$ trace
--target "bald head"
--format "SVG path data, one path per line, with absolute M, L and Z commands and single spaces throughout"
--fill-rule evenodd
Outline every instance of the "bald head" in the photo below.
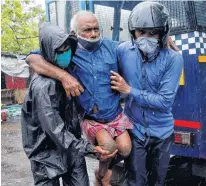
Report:
M 72 31 L 73 31 L 78 35 L 85 38 L 90 39 L 95 39 L 99 37 L 100 35 L 99 27 L 99 23 L 96 16 L 91 12 L 87 11 L 78 11 L 73 17 L 71 21 L 71 26 L 70 24 L 71 30 Z

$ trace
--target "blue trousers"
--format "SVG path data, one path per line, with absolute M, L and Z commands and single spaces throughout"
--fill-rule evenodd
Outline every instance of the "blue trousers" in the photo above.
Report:
M 155 137 L 150 137 L 146 136 L 146 140 L 142 141 L 137 137 L 132 134 L 131 133 L 132 145 L 132 150 L 130 155 L 125 161 L 125 167 L 127 172 L 126 175 L 126 180 L 124 184 L 126 186 L 164 186 L 164 183 L 168 166 L 169 164 L 171 147 L 174 141 L 174 136 L 173 134 L 167 138 L 165 139 L 159 139 Z

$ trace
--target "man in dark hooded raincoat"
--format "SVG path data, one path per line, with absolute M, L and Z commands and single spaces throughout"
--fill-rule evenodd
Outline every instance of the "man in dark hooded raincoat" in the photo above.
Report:
M 74 99 L 68 99 L 64 90 L 60 82 L 51 78 L 35 74 L 31 81 L 29 88 L 22 107 L 22 137 L 24 149 L 31 163 L 31 169 L 33 173 L 34 181 L 34 186 L 59 186 L 59 177 L 62 177 L 63 183 L 64 186 L 88 186 L 89 183 L 84 156 L 85 154 L 97 152 L 101 154 L 103 158 L 109 157 L 108 152 L 103 150 L 97 146 L 95 147 L 82 139 L 78 121 L 77 105 Z M 66 68 L 69 64 L 71 58 L 75 52 L 77 45 L 77 40 L 75 36 L 64 33 L 64 31 L 57 26 L 45 22 L 40 25 L 39 34 L 40 47 L 42 56 L 48 61 L 62 68 Z

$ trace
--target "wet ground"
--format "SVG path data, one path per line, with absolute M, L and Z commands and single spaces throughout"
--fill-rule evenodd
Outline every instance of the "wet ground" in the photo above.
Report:
M 21 136 L 21 130 L 20 119 L 18 118 L 14 118 L 12 119 L 8 119 L 8 121 L 4 122 L 1 123 L 1 186 L 33 186 L 33 179 L 32 174 L 30 170 L 30 164 L 24 152 L 22 147 Z M 93 170 L 98 167 L 98 161 L 91 158 L 87 158 L 87 162 L 88 172 L 90 180 L 90 185 L 93 186 L 94 180 Z
M 33 186 L 33 180 L 29 162 L 22 148 L 21 135 L 20 117 L 16 117 L 12 119 L 11 118 L 7 121 L 1 123 L 1 181 L 1 186 Z M 192 177 L 182 172 L 183 169 L 187 169 L 186 165 L 180 163 L 180 167 L 170 171 L 170 174 L 167 179 L 167 186 L 206 186 L 206 181 L 202 179 L 196 177 Z M 98 167 L 98 161 L 91 158 L 87 158 L 87 164 L 88 172 L 90 180 L 90 185 L 93 186 L 94 180 L 93 170 Z M 176 175 L 176 177 L 172 176 Z
M 1 127 L 1 178 L 2 180 L 1 185 L 4 186 L 32 186 L 32 174 L 31 174 L 29 162 L 22 148 L 21 138 L 20 119 L 10 119 L 10 120 L 6 122 L 2 122 Z

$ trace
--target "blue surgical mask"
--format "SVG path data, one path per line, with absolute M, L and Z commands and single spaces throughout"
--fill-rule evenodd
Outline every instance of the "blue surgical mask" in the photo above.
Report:
M 100 39 L 101 37 L 98 38 L 93 40 L 84 38 L 78 35 L 78 42 L 80 43 L 78 43 L 82 49 L 90 51 L 97 50 L 95 49 L 99 48 L 100 44 Z
M 143 52 L 149 54 L 153 53 L 156 49 L 158 46 L 158 40 L 154 38 L 148 37 L 140 37 L 136 39 L 135 42 L 136 46 Z
M 61 68 L 65 68 L 68 67 L 69 63 L 70 65 L 71 56 L 72 52 L 70 48 L 69 50 L 61 54 L 56 54 L 56 62 Z

